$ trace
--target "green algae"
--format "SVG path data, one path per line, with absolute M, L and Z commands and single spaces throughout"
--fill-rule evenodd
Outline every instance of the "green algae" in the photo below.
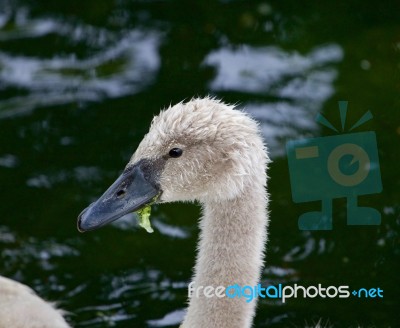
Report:
M 148 205 L 144 207 L 136 212 L 138 216 L 138 221 L 140 226 L 145 229 L 148 233 L 153 233 L 154 231 L 151 225 L 150 219 L 151 209 L 151 205 Z
M 151 211 L 151 206 L 156 202 L 160 195 L 159 193 L 158 195 L 153 198 L 150 203 L 149 203 L 144 207 L 136 211 L 138 221 L 139 225 L 143 228 L 149 233 L 153 233 L 154 231 L 151 225 L 150 219 Z

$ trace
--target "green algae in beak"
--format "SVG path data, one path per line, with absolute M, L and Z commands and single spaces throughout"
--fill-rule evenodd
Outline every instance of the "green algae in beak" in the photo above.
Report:
M 138 220 L 139 225 L 143 228 L 149 233 L 153 233 L 154 231 L 151 225 L 150 219 L 151 211 L 151 206 L 156 202 L 160 195 L 160 193 L 154 197 L 146 206 L 136 212 Z
M 140 226 L 145 229 L 148 233 L 153 233 L 154 231 L 152 227 L 151 226 L 150 219 L 151 209 L 151 205 L 149 205 L 136 212 L 138 216 L 138 221 Z

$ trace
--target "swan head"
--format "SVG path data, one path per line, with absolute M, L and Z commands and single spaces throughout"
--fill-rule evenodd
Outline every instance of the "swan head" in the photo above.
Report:
M 136 211 L 153 202 L 193 201 L 197 200 L 203 203 L 209 201 L 221 201 L 238 197 L 253 180 L 258 180 L 260 186 L 265 186 L 266 178 L 265 169 L 268 159 L 257 123 L 245 114 L 231 106 L 209 97 L 178 104 L 163 111 L 153 119 L 150 129 L 133 155 L 122 174 L 100 198 L 81 213 L 78 219 L 78 230 L 83 231 L 92 230 L 117 219 L 130 212 Z

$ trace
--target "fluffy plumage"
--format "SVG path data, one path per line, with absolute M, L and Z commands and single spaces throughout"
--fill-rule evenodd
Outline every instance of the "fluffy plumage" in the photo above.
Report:
M 40 298 L 28 287 L 15 281 L 0 276 L 0 328 L 70 328 L 70 327 L 63 318 L 62 311 L 56 310 L 52 304 L 46 302 Z
M 197 200 L 202 204 L 203 215 L 200 221 L 201 232 L 195 269 L 193 280 L 196 286 L 226 286 L 234 284 L 255 286 L 258 282 L 263 261 L 263 251 L 266 243 L 267 213 L 266 170 L 269 159 L 257 123 L 244 113 L 231 106 L 210 98 L 192 100 L 186 103 L 180 103 L 161 112 L 153 121 L 149 132 L 144 138 L 128 165 L 133 165 L 140 160 L 146 158 L 154 161 L 166 155 L 170 149 L 175 147 L 183 149 L 183 154 L 180 158 L 168 160 L 159 177 L 162 193 L 160 201 L 164 202 Z M 192 297 L 189 302 L 188 312 L 182 326 L 184 328 L 246 328 L 251 326 L 255 309 L 256 301 L 248 303 L 243 299 Z

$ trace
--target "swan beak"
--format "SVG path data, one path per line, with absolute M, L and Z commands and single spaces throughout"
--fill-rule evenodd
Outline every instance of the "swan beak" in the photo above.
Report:
M 151 178 L 148 178 L 141 167 L 141 162 L 127 168 L 121 175 L 98 200 L 87 207 L 78 217 L 78 221 L 77 225 L 80 232 L 84 232 L 96 229 L 114 221 L 128 213 L 139 210 L 148 204 L 154 202 L 155 198 L 160 194 L 160 190 L 156 183 Z

